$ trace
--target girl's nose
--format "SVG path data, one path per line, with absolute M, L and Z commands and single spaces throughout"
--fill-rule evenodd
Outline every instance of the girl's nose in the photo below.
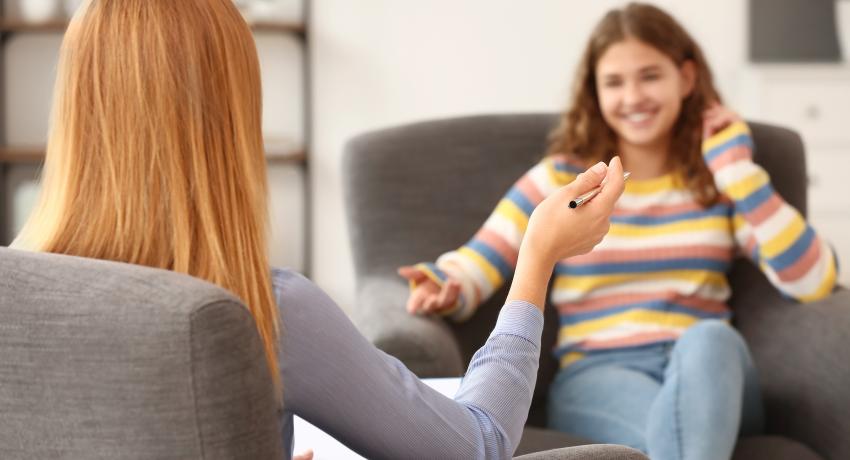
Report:
M 624 105 L 628 106 L 632 106 L 640 104 L 644 98 L 644 94 L 641 87 L 640 83 L 632 81 L 626 83 L 625 86 L 623 96 L 623 101 Z

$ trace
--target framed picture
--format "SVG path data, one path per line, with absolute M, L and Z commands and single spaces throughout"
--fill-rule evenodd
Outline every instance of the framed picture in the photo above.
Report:
M 749 55 L 751 61 L 756 63 L 837 62 L 842 60 L 838 42 L 836 20 L 836 0 L 750 0 L 750 9 L 749 13 L 750 29 Z

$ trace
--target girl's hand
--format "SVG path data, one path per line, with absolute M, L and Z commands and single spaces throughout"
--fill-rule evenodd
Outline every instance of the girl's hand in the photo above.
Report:
M 456 304 L 460 290 L 460 285 L 457 281 L 449 279 L 441 286 L 426 275 L 421 271 L 411 266 L 405 266 L 398 269 L 398 274 L 418 285 L 412 291 L 407 302 L 406 308 L 409 314 L 421 314 L 438 313 L 452 307 Z
M 715 103 L 708 109 L 703 112 L 703 140 L 707 139 L 721 131 L 733 123 L 743 120 L 738 114 L 730 109 L 717 103 Z

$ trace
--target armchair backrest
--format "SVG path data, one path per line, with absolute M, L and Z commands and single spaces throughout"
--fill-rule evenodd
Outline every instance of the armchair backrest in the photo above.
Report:
M 246 459 L 283 457 L 275 394 L 254 322 L 246 308 L 226 290 L 188 276 L 151 268 L 52 254 L 39 254 L 0 248 L 0 458 L 101 458 L 108 459 L 164 458 Z

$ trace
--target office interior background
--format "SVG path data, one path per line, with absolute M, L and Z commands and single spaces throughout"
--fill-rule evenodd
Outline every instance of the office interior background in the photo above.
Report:
M 416 121 L 473 114 L 559 111 L 566 105 L 576 63 L 593 26 L 608 9 L 627 3 L 621 0 L 283 0 L 239 0 L 240 5 L 254 24 L 264 78 L 264 132 L 268 145 L 273 245 L 272 263 L 305 271 L 345 309 L 354 308 L 354 280 L 345 217 L 341 163 L 345 141 L 365 131 Z M 798 131 L 805 141 L 809 174 L 809 209 L 811 222 L 836 248 L 843 266 L 841 283 L 850 286 L 850 195 L 846 186 L 850 157 L 850 0 L 653 0 L 680 20 L 704 48 L 726 103 L 748 119 L 780 124 Z M 55 66 L 66 15 L 80 0 L 3 0 L 0 147 L 4 246 L 23 222 L 37 192 L 38 156 L 46 140 Z

